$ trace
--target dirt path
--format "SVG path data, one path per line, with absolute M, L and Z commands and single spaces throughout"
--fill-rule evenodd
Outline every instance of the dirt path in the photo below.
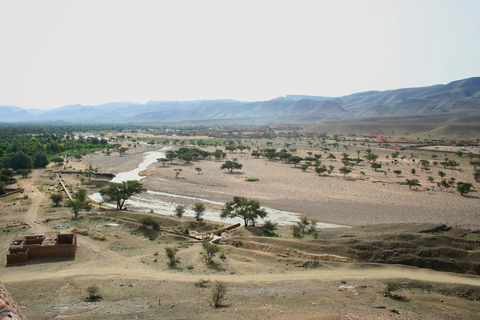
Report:
M 44 172 L 43 170 L 33 170 L 31 178 L 21 180 L 19 184 L 25 189 L 25 193 L 32 201 L 30 207 L 26 213 L 24 220 L 31 228 L 28 232 L 32 233 L 43 233 L 52 230 L 42 223 L 38 222 L 38 215 L 41 204 L 45 201 L 46 197 L 34 184 Z M 121 261 L 125 260 L 125 258 L 118 254 L 106 248 L 101 248 L 94 240 L 84 237 L 78 237 L 78 245 L 86 250 L 92 251 L 97 255 L 97 259 L 108 261 L 111 263 L 115 264 Z
M 28 179 L 24 179 L 19 181 L 21 187 L 25 189 L 25 193 L 32 201 L 32 203 L 26 214 L 25 218 L 25 222 L 31 227 L 30 232 L 36 233 L 39 232 L 45 232 L 45 226 L 36 222 L 39 208 L 41 203 L 45 200 L 45 195 L 38 190 L 34 185 L 36 181 L 44 171 L 42 170 L 33 170 L 32 177 Z
M 370 267 L 360 267 L 349 264 L 334 269 L 326 270 L 304 270 L 279 274 L 264 274 L 228 275 L 213 274 L 207 275 L 209 279 L 236 283 L 288 281 L 303 280 L 336 280 L 373 279 L 402 278 L 414 280 L 448 283 L 476 285 L 480 287 L 480 277 L 434 271 L 427 269 L 420 269 L 411 267 L 390 265 Z M 190 275 L 183 272 L 153 272 L 145 268 L 117 265 L 112 263 L 107 266 L 79 266 L 69 269 L 65 269 L 52 273 L 42 273 L 36 272 L 8 275 L 8 282 L 16 282 L 63 279 L 73 277 L 77 278 L 84 277 L 90 279 L 128 279 L 151 280 L 165 280 L 183 282 L 192 282 L 206 277 L 206 275 Z

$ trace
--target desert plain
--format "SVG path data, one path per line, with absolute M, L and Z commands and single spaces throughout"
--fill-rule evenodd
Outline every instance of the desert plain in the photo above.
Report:
M 371 146 L 342 142 L 325 153 L 307 143 L 307 138 L 287 142 L 295 146 L 295 156 L 308 157 L 308 152 L 321 154 L 321 164 L 335 167 L 331 174 L 318 175 L 310 165 L 305 171 L 291 163 L 252 156 L 249 150 L 227 152 L 222 160 L 207 159 L 187 163 L 177 159 L 166 163 L 156 162 L 141 173 L 144 187 L 167 194 L 157 195 L 144 193 L 138 196 L 151 201 L 164 201 L 190 208 L 201 199 L 222 203 L 239 196 L 257 200 L 265 207 L 297 213 L 288 224 L 279 224 L 274 236 L 267 236 L 261 229 L 262 221 L 255 227 L 240 227 L 222 234 L 219 252 L 210 264 L 205 264 L 202 242 L 182 235 L 184 229 L 209 234 L 229 224 L 221 221 L 196 221 L 191 216 L 175 217 L 173 210 L 135 210 L 134 206 L 122 211 L 97 203 L 74 220 L 70 208 L 52 205 L 48 195 L 61 191 L 54 173 L 60 169 L 53 166 L 43 170 L 36 170 L 27 178 L 18 179 L 18 186 L 25 188 L 24 194 L 2 199 L 0 203 L 2 231 L 1 251 L 4 263 L 8 246 L 17 232 L 77 231 L 78 249 L 75 259 L 51 259 L 47 261 L 32 261 L 25 265 L 3 266 L 0 276 L 28 319 L 278 319 L 477 319 L 479 312 L 480 237 L 475 231 L 480 227 L 478 185 L 474 182 L 474 191 L 462 197 L 454 188 L 446 189 L 437 186 L 440 171 L 457 181 L 472 181 L 473 170 L 466 155 L 460 156 L 449 150 L 401 150 L 397 164 L 391 158 L 392 151 L 372 142 Z M 85 155 L 80 161 L 70 158 L 61 176 L 70 189 L 86 188 L 91 195 L 108 184 L 108 180 L 84 175 L 89 165 L 99 172 L 115 174 L 135 169 L 149 151 L 159 150 L 164 146 L 139 143 L 121 156 L 116 152 L 108 156 L 100 152 Z M 365 159 L 344 176 L 340 172 L 342 153 L 362 157 L 367 149 L 378 155 L 383 166 L 375 171 Z M 319 221 L 317 232 L 293 237 L 291 227 L 302 216 Z M 451 170 L 435 164 L 422 171 L 419 159 L 440 160 L 447 157 L 460 162 L 460 169 Z M 215 281 L 226 283 L 227 293 L 219 308 L 212 307 L 211 296 Z M 259 140 L 242 142 L 258 149 L 267 147 L 282 148 L 286 140 Z M 92 303 L 86 299 L 86 288 L 93 285 L 99 288 L 102 298 Z M 146 215 L 159 221 L 160 231 L 145 227 L 140 222 Z M 219 168 L 227 160 L 237 161 L 243 167 L 230 173 Z M 166 247 L 178 249 L 176 265 L 167 265 Z M 222 205 L 205 202 L 207 210 L 220 213 Z M 411 188 L 405 183 L 406 179 L 418 179 L 420 184 Z M 321 223 L 341 225 L 341 228 L 321 228 Z M 397 298 L 384 295 L 390 285 Z M 449 228 L 429 230 L 429 226 L 436 226 L 444 224 Z M 224 148 L 208 146 L 201 149 L 211 151 Z M 246 177 L 256 177 L 259 181 L 245 181 Z M 336 159 L 326 159 L 332 153 Z M 182 169 L 177 176 L 174 169 Z

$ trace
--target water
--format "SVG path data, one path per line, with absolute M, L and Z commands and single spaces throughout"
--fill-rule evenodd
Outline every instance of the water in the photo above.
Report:
M 223 206 L 225 203 L 202 198 L 181 195 L 151 190 L 147 190 L 147 192 L 132 197 L 124 203 L 129 208 L 139 211 L 150 212 L 152 211 L 159 214 L 168 215 L 173 215 L 175 207 L 180 203 L 173 202 L 175 198 L 186 199 L 193 200 L 209 204 Z M 110 182 L 118 182 L 133 180 L 141 181 L 146 176 L 141 176 L 140 172 L 146 170 L 149 166 L 157 161 L 157 159 L 165 157 L 165 152 L 172 147 L 165 147 L 159 150 L 146 152 L 143 160 L 135 169 L 125 172 L 118 173 Z M 279 224 L 280 225 L 290 225 L 294 224 L 300 220 L 300 214 L 286 211 L 278 210 L 266 207 L 262 207 L 267 211 L 268 215 L 267 219 Z M 243 223 L 243 219 L 237 218 L 220 219 L 218 211 L 206 210 L 203 215 L 204 219 L 217 222 L 236 223 Z M 318 222 L 317 228 L 337 228 L 346 226 Z M 89 197 L 96 202 L 102 202 L 102 198 L 99 193 L 94 193 Z M 156 199 L 156 196 L 165 196 L 173 198 L 171 202 L 164 201 Z M 192 217 L 196 216 L 193 210 L 187 209 L 183 216 Z M 115 207 L 115 204 L 106 204 L 110 206 Z

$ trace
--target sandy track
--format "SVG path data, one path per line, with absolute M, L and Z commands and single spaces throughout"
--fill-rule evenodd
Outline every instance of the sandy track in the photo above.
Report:
M 33 170 L 31 178 L 27 179 L 20 180 L 19 183 L 21 187 L 25 189 L 25 193 L 32 201 L 31 205 L 27 212 L 25 217 L 25 221 L 31 228 L 30 232 L 36 233 L 37 232 L 45 232 L 45 226 L 40 224 L 36 222 L 39 209 L 40 205 L 45 199 L 45 195 L 38 190 L 34 185 L 37 180 L 44 171 L 42 170 Z
M 420 269 L 412 267 L 391 265 L 370 267 L 358 267 L 351 265 L 345 265 L 331 270 L 306 270 L 277 274 L 220 275 L 216 274 L 208 275 L 210 279 L 237 283 L 260 282 L 292 281 L 297 280 L 340 280 L 402 278 L 414 280 L 446 283 L 465 284 L 480 286 L 480 277 L 450 273 L 433 271 L 428 269 Z M 183 282 L 193 282 L 205 277 L 205 275 L 192 275 L 176 272 L 155 272 L 142 268 L 130 268 L 113 263 L 108 266 L 76 266 L 75 268 L 59 270 L 53 273 L 25 272 L 21 274 L 15 274 L 9 275 L 6 282 L 10 283 L 28 281 L 51 280 L 70 278 L 107 279 L 128 279 L 151 280 L 165 280 Z

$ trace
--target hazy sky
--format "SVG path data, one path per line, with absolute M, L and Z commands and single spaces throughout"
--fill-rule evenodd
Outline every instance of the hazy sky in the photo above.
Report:
M 0 1 L 0 105 L 48 109 L 70 104 L 97 104 L 119 101 L 146 102 L 150 100 L 187 100 L 228 98 L 242 100 L 264 100 L 291 94 L 338 96 L 369 90 L 381 90 L 438 84 L 480 75 L 480 0 L 380 1 L 320 1 L 260 1 L 199 1 L 120 1 L 67 1 Z

